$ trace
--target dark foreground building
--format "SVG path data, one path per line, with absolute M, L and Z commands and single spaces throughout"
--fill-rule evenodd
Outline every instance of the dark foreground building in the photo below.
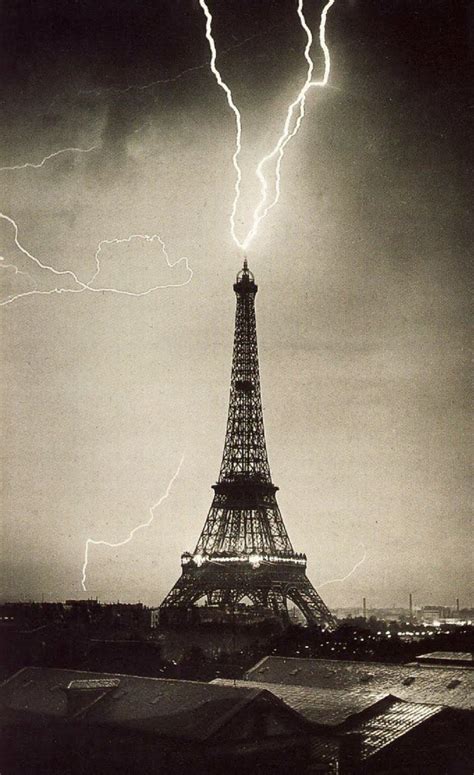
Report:
M 311 749 L 312 766 L 324 772 L 338 773 L 342 775 L 376 775 L 402 773 L 441 775 L 457 774 L 472 775 L 474 760 L 473 736 L 474 720 L 472 712 L 431 704 L 408 702 L 389 694 L 381 696 L 369 692 L 365 695 L 332 689 L 318 689 L 279 684 L 239 681 L 238 686 L 250 686 L 255 689 L 267 687 L 273 694 L 283 700 L 312 724 Z M 229 680 L 217 679 L 214 683 L 221 685 L 231 685 Z
M 309 748 L 308 722 L 267 690 L 248 687 L 220 686 L 203 683 L 95 673 L 49 668 L 23 668 L 0 686 L 0 709 L 2 748 L 1 775 L 111 775 L 204 773 L 212 775 L 249 772 L 263 774 L 305 772 Z
M 471 775 L 474 771 L 474 671 L 469 667 L 442 667 L 415 663 L 402 665 L 277 657 L 266 657 L 254 666 L 239 685 L 267 689 L 284 701 L 313 724 L 312 743 L 312 760 L 320 766 L 326 765 L 329 772 L 371 775 L 390 773 L 422 775 Z

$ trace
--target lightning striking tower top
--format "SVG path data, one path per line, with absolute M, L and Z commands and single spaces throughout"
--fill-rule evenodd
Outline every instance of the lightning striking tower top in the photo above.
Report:
M 233 288 L 236 295 L 236 311 L 229 408 L 223 456 L 218 481 L 213 487 L 214 496 L 209 513 L 193 554 L 182 554 L 182 575 L 161 605 L 162 611 L 187 608 L 205 596 L 210 605 L 226 608 L 247 597 L 257 606 L 272 610 L 281 619 L 288 620 L 287 600 L 291 600 L 302 611 L 308 622 L 334 626 L 333 617 L 306 576 L 306 556 L 295 552 L 288 535 L 276 499 L 277 488 L 272 482 L 265 441 L 260 384 L 255 313 L 255 299 L 258 288 L 245 260 L 242 269 L 238 272 Z
M 324 58 L 324 71 L 321 80 L 313 80 L 314 63 L 311 57 L 313 38 L 312 33 L 306 21 L 303 8 L 303 0 L 297 0 L 296 6 L 298 19 L 306 38 L 306 44 L 304 48 L 304 57 L 306 61 L 306 77 L 294 101 L 288 106 L 286 116 L 280 136 L 273 147 L 259 162 L 254 172 L 259 182 L 260 197 L 253 211 L 252 224 L 243 239 L 239 238 L 236 231 L 236 217 L 241 195 L 242 170 L 240 166 L 240 158 L 242 150 L 242 117 L 239 109 L 234 100 L 231 89 L 224 79 L 217 64 L 217 51 L 212 29 L 213 25 L 213 17 L 206 0 L 198 0 L 206 21 L 206 38 L 208 42 L 211 56 L 209 65 L 218 85 L 224 92 L 228 105 L 234 116 L 236 134 L 232 162 L 235 172 L 234 198 L 229 219 L 231 236 L 236 245 L 245 251 L 256 236 L 260 223 L 277 203 L 280 197 L 281 165 L 287 145 L 298 132 L 305 114 L 306 95 L 313 86 L 325 87 L 328 83 L 331 66 L 330 52 L 326 42 L 326 24 L 329 11 L 336 0 L 326 0 L 321 12 L 319 28 L 319 42 Z M 272 170 L 273 184 L 269 184 L 266 169 L 269 165 Z

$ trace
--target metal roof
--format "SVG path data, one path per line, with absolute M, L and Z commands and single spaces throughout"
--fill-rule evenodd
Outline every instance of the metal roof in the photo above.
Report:
M 199 682 L 104 674 L 52 668 L 35 668 L 27 667 L 19 671 L 0 686 L 0 709 L 17 712 L 22 715 L 26 713 L 53 719 L 67 718 L 67 688 L 81 688 L 86 691 L 89 686 L 93 700 L 97 695 L 97 690 L 105 692 L 101 700 L 86 708 L 84 719 L 87 723 L 107 724 L 156 733 L 168 737 L 205 740 L 221 727 L 240 709 L 260 696 L 266 696 L 277 702 L 265 690 L 248 687 L 218 686 Z
M 350 731 L 362 734 L 362 758 L 368 758 L 407 733 L 425 721 L 444 711 L 442 706 L 406 702 L 390 695 L 382 696 L 366 692 L 365 696 L 342 689 L 324 689 L 249 681 L 238 681 L 237 686 L 249 685 L 255 688 L 267 688 L 310 721 L 318 725 L 330 726 L 336 736 Z M 315 728 L 317 752 L 323 759 L 336 757 L 337 752 L 334 743 L 335 737 L 319 736 Z M 218 679 L 212 683 L 229 686 L 230 680 Z
M 436 660 L 440 662 L 461 662 L 469 664 L 474 664 L 474 654 L 471 652 L 448 652 L 436 651 L 416 656 L 416 660 Z
M 277 657 L 270 656 L 265 658 L 247 672 L 246 677 L 251 681 L 267 684 L 279 684 L 345 691 L 350 693 L 353 698 L 359 696 L 364 699 L 368 693 L 383 695 L 391 694 L 408 702 L 425 703 L 470 710 L 473 706 L 474 688 L 474 672 L 471 668 L 430 666 L 421 664 L 399 665 L 348 661 Z
M 362 734 L 363 738 L 362 749 L 364 758 L 368 758 L 406 734 L 427 720 L 443 711 L 443 707 L 414 703 L 410 703 L 394 699 L 390 704 L 369 718 L 356 720 L 350 726 L 350 731 L 356 731 Z
M 370 708 L 388 695 L 367 691 L 363 694 L 348 693 L 345 689 L 327 689 L 323 690 L 307 687 L 255 681 L 235 681 L 238 688 L 247 686 L 257 689 L 265 688 L 313 723 L 324 725 L 336 726 L 342 723 L 354 714 Z M 211 684 L 224 686 L 228 686 L 234 683 L 231 679 L 215 679 Z

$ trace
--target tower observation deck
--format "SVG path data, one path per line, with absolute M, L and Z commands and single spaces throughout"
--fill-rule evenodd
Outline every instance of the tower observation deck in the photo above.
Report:
M 272 482 L 265 441 L 259 372 L 255 311 L 255 298 L 258 288 L 245 260 L 233 287 L 237 298 L 229 409 L 222 462 L 209 513 L 193 553 L 184 553 L 181 558 L 182 574 L 160 606 L 161 611 L 188 608 L 205 596 L 209 605 L 227 609 L 246 597 L 256 606 L 269 609 L 285 622 L 289 621 L 287 604 L 289 600 L 302 612 L 308 623 L 334 627 L 334 618 L 306 576 L 306 555 L 294 551 L 283 521 L 276 498 L 277 487 Z

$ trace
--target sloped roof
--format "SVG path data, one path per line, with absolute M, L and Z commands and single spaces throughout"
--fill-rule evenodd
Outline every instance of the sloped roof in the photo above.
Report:
M 416 656 L 416 660 L 419 661 L 428 660 L 436 660 L 439 662 L 445 663 L 456 662 L 465 664 L 468 666 L 474 667 L 474 654 L 471 652 L 448 652 L 436 651 Z
M 118 685 L 104 687 L 104 694 L 99 701 L 85 709 L 82 718 L 86 723 L 107 724 L 148 731 L 167 737 L 205 740 L 221 727 L 239 710 L 261 696 L 271 697 L 267 691 L 250 687 L 219 686 L 198 682 L 98 673 L 50 668 L 34 668 L 29 667 L 21 670 L 0 686 L 0 709 L 58 719 L 67 719 L 67 701 L 65 689 L 72 683 L 73 690 L 83 681 L 103 683 L 103 679 L 115 679 L 119 681 Z
M 348 732 L 359 732 L 362 736 L 362 746 L 363 758 L 368 758 L 424 722 L 443 711 L 442 706 L 406 702 L 390 695 L 381 696 L 367 691 L 365 696 L 342 689 L 324 689 L 249 681 L 238 681 L 238 687 L 247 684 L 255 688 L 267 688 L 310 721 L 316 724 L 332 727 L 336 735 Z M 322 759 L 333 758 L 338 754 L 333 742 L 336 738 L 327 738 L 327 732 L 315 728 L 316 738 L 312 748 Z M 216 679 L 213 684 L 228 685 L 232 682 L 227 679 Z
M 399 700 L 393 699 L 390 703 L 369 717 L 354 720 L 349 726 L 350 730 L 362 733 L 362 742 L 363 758 L 368 758 L 406 734 L 427 720 L 442 712 L 444 708 L 437 706 L 406 702 Z
M 269 656 L 264 658 L 245 674 L 247 678 L 260 684 L 278 684 L 347 691 L 354 697 L 366 697 L 368 693 L 379 694 L 390 694 L 407 701 L 440 705 L 457 708 L 468 709 L 473 708 L 474 684 L 474 671 L 469 668 L 458 667 L 454 668 L 424 665 L 392 665 L 377 663 L 278 657 Z
M 253 681 L 235 681 L 238 687 L 248 686 L 257 690 L 265 688 L 283 701 L 311 722 L 317 724 L 335 726 L 341 724 L 354 714 L 370 708 L 386 696 L 385 694 L 375 693 L 367 690 L 364 694 L 348 692 L 344 689 L 322 689 L 308 687 Z M 215 685 L 228 686 L 234 683 L 229 679 L 216 679 L 211 683 Z

